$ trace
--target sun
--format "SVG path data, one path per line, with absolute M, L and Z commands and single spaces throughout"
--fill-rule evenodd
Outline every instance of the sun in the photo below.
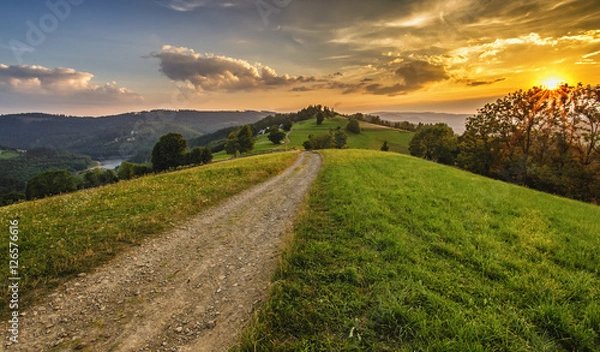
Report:
M 556 89 L 560 87 L 562 85 L 566 83 L 566 80 L 564 79 L 559 78 L 555 77 L 550 77 L 545 79 L 541 82 L 541 86 L 548 89 Z

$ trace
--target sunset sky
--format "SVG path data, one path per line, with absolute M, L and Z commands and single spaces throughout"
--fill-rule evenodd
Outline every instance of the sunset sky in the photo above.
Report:
M 600 84 L 600 0 L 575 1 L 437 0 L 426 1 L 380 0 L 224 0 L 4 0 L 0 16 L 0 114 L 33 111 L 94 116 L 147 109 L 252 110 L 292 111 L 316 103 L 334 107 L 340 112 L 415 111 L 473 113 L 486 103 L 515 90 L 542 84 L 553 86 L 556 82 Z

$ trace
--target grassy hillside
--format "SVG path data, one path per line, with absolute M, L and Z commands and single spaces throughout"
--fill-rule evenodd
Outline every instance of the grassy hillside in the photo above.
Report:
M 391 151 L 397 153 L 408 154 L 408 148 L 410 141 L 415 134 L 412 132 L 407 132 L 387 127 L 372 124 L 364 122 L 359 122 L 362 130 L 360 134 L 355 134 L 347 132 L 348 138 L 348 147 L 354 149 L 364 149 L 379 150 L 385 141 L 387 141 Z M 345 128 L 349 120 L 339 117 L 325 120 L 322 125 L 316 125 L 316 119 L 305 120 L 295 123 L 289 135 L 290 142 L 277 146 L 268 140 L 268 134 L 257 136 L 253 153 L 266 151 L 274 149 L 289 149 L 296 148 L 303 150 L 302 143 L 307 140 L 310 134 L 318 135 L 340 127 Z M 213 160 L 220 160 L 231 158 L 231 155 L 227 155 L 224 150 L 213 155 Z
M 23 155 L 22 154 L 14 150 L 7 150 L 0 148 L 0 160 L 7 160 L 21 157 Z
M 390 151 L 401 153 L 408 154 L 408 145 L 414 133 L 401 131 L 394 129 L 368 123 L 362 122 L 360 124 L 362 130 L 360 134 L 355 134 L 347 132 L 348 136 L 348 147 L 356 149 L 368 149 L 379 150 L 385 140 L 390 145 Z M 310 134 L 319 134 L 327 132 L 331 128 L 335 129 L 339 126 L 345 128 L 349 120 L 342 118 L 334 118 L 325 120 L 322 125 L 317 125 L 315 119 L 311 119 L 294 124 L 293 129 L 289 137 L 291 142 L 290 147 L 302 147 L 302 143 L 307 140 Z
M 600 347 L 600 208 L 510 185 L 404 155 L 369 151 L 323 150 L 324 165 L 304 212 L 296 225 L 294 239 L 273 282 L 271 296 L 254 324 L 245 333 L 243 350 L 255 351 L 598 351 Z
M 0 208 L 0 223 L 5 235 L 0 237 L 0 248 L 8 248 L 9 220 L 18 219 L 21 234 L 19 243 L 19 269 L 22 280 L 20 284 L 21 301 L 27 306 L 36 295 L 81 272 L 85 272 L 105 262 L 129 246 L 138 244 L 146 237 L 158 234 L 170 228 L 180 226 L 182 222 L 206 208 L 228 197 L 263 181 L 282 171 L 293 163 L 297 157 L 298 153 L 280 153 L 208 165 L 171 173 L 149 176 L 104 187 Z M 6 316 L 9 294 L 0 296 L 0 315 Z M 2 261 L 8 265 L 8 251 L 4 252 Z M 4 274 L 8 276 L 8 268 Z

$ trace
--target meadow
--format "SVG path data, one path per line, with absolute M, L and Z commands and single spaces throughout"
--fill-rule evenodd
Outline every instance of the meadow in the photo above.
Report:
M 274 154 L 219 163 L 174 172 L 148 176 L 107 186 L 0 208 L 0 223 L 5 227 L 4 236 L 0 237 L 0 248 L 9 248 L 9 225 L 12 220 L 18 220 L 20 233 L 19 246 L 20 299 L 23 307 L 29 306 L 50 289 L 82 272 L 87 272 L 100 265 L 131 246 L 139 245 L 144 239 L 183 225 L 186 220 L 198 214 L 203 210 L 231 196 L 266 180 L 283 171 L 297 159 L 297 152 Z M 8 293 L 0 296 L 0 316 L 5 317 L 8 313 Z M 5 251 L 3 262 L 8 266 L 8 251 Z
M 17 158 L 21 157 L 23 154 L 13 150 L 4 150 L 0 149 L 0 160 L 5 160 Z
M 408 148 L 410 141 L 415 134 L 412 132 L 408 132 L 364 122 L 360 122 L 361 130 L 360 134 L 351 133 L 346 131 L 348 138 L 348 148 L 357 149 L 364 149 L 379 150 L 385 141 L 387 141 L 390 149 L 389 150 L 396 153 L 409 154 Z M 312 134 L 316 135 L 326 133 L 331 129 L 335 129 L 339 127 L 345 128 L 348 123 L 347 119 L 339 117 L 324 120 L 321 125 L 316 125 L 316 119 L 305 120 L 294 123 L 293 127 L 289 134 L 289 141 L 277 146 L 268 140 L 268 134 L 257 136 L 252 153 L 260 153 L 275 149 L 280 150 L 287 150 L 295 148 L 303 150 L 303 142 L 308 140 L 308 136 Z M 215 161 L 231 158 L 224 150 L 213 155 Z
M 488 179 L 452 168 L 399 154 L 357 150 L 323 150 L 324 165 L 295 227 L 294 236 L 286 247 L 280 268 L 273 278 L 270 297 L 243 335 L 242 344 L 234 350 L 253 351 L 598 351 L 600 346 L 600 208 Z

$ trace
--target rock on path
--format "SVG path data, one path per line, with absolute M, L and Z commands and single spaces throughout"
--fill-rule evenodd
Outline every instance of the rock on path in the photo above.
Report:
M 0 345 L 10 351 L 161 351 L 225 351 L 236 343 L 238 335 L 256 307 L 266 298 L 270 279 L 277 265 L 284 234 L 289 232 L 298 209 L 317 173 L 321 164 L 320 155 L 305 152 L 300 155 L 296 163 L 283 173 L 204 212 L 192 220 L 117 257 L 91 274 L 81 276 L 56 289 L 43 303 L 28 310 L 21 320 L 19 343 L 11 346 Z

